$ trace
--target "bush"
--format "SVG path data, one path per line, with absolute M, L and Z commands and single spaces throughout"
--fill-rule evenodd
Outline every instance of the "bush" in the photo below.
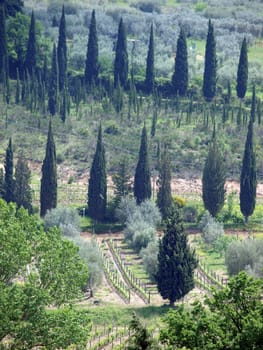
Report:
M 223 224 L 219 222 L 214 218 L 207 212 L 203 215 L 200 225 L 202 231 L 201 236 L 205 242 L 206 243 L 212 245 L 214 245 L 217 240 L 224 234 Z
M 122 197 L 119 205 L 116 209 L 115 211 L 115 215 L 118 220 L 122 223 L 124 224 L 132 218 L 137 209 L 136 201 L 134 198 L 127 196 L 123 197 Z
M 258 270 L 262 269 L 263 267 L 262 263 L 263 259 L 263 240 L 257 239 L 252 239 L 248 238 L 241 241 L 236 241 L 231 244 L 228 248 L 226 252 L 225 260 L 227 267 L 228 272 L 230 276 L 238 274 L 241 271 L 246 270 L 252 274 L 256 274 Z
M 155 240 L 148 244 L 146 248 L 141 249 L 140 255 L 142 259 L 144 268 L 145 270 L 148 274 L 151 280 L 151 281 L 156 282 L 156 281 L 155 277 L 157 272 L 158 266 L 158 257 L 159 247 L 158 242 L 159 241 Z
M 44 218 L 44 226 L 47 231 L 50 227 L 51 227 L 55 226 L 61 229 L 63 235 L 64 235 L 68 237 L 74 237 L 79 235 L 80 233 L 80 218 L 77 211 L 75 209 L 64 207 L 57 207 L 48 211 Z

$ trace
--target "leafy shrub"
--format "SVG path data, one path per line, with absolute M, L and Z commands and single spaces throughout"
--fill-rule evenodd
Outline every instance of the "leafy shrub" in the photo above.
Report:
M 252 239 L 248 238 L 241 241 L 236 241 L 231 244 L 228 248 L 226 252 L 225 260 L 227 268 L 229 275 L 237 275 L 240 271 L 245 270 L 254 274 L 261 268 L 262 270 L 263 266 L 262 264 L 263 258 L 263 240 L 257 239 Z
M 205 242 L 206 243 L 212 245 L 218 240 L 218 238 L 224 234 L 223 224 L 219 222 L 214 218 L 207 212 L 203 215 L 200 225 L 202 231 L 201 236 Z
M 127 229 L 129 228 L 130 232 L 132 232 L 132 239 L 130 243 L 130 245 L 136 252 L 140 252 L 141 249 L 147 247 L 148 244 L 154 240 L 156 235 L 156 231 L 154 227 L 150 226 L 147 222 L 143 221 L 136 221 L 136 222 L 128 224 Z
M 198 214 L 198 210 L 195 207 L 191 206 L 184 206 L 183 209 L 183 220 L 186 222 L 192 223 L 196 222 Z
M 130 220 L 133 216 L 137 209 L 136 201 L 133 197 L 125 196 L 126 197 L 122 197 L 119 205 L 116 209 L 115 214 L 116 218 L 123 224 Z
M 147 273 L 152 281 L 155 282 L 155 277 L 157 272 L 158 266 L 158 257 L 159 247 L 158 242 L 159 241 L 155 240 L 148 244 L 146 248 L 141 249 L 140 254 L 140 255 L 142 259 L 144 268 Z
M 50 227 L 56 226 L 62 230 L 62 234 L 68 237 L 74 237 L 79 235 L 80 233 L 80 218 L 76 210 L 71 208 L 63 207 L 57 207 L 48 211 L 44 218 L 44 226 L 47 231 Z

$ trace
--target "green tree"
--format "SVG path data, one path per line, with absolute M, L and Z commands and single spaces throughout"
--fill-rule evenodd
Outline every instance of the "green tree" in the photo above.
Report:
M 154 39 L 153 24 L 151 25 L 149 43 L 147 56 L 146 67 L 145 85 L 146 91 L 151 93 L 153 91 L 154 87 L 155 74 L 154 69 Z
M 135 172 L 134 181 L 134 196 L 136 199 L 137 204 L 139 204 L 145 200 L 151 198 L 151 180 L 149 162 L 148 156 L 148 152 L 147 135 L 146 126 L 144 125 L 141 136 L 141 141 L 139 153 L 139 157 Z
M 17 12 L 21 12 L 23 11 L 23 7 L 24 5 L 22 0 L 2 0 L 1 2 L 3 3 L 5 7 L 7 17 L 8 16 L 16 16 Z
M 115 205 L 116 208 L 118 206 L 120 202 L 122 197 L 126 196 L 130 193 L 131 189 L 130 176 L 128 171 L 128 167 L 127 162 L 125 158 L 122 158 L 118 165 L 118 170 L 112 177 L 113 183 L 115 188 L 114 189 L 115 201 L 114 199 Z
M 180 349 L 185 348 L 195 350 L 222 350 L 226 349 L 233 350 L 237 349 L 248 350 L 252 349 L 259 350 L 262 348 L 263 335 L 263 328 L 262 315 L 263 309 L 261 300 L 262 286 L 262 280 L 256 280 L 248 276 L 243 272 L 233 278 L 231 278 L 227 286 L 221 290 L 212 290 L 212 296 L 206 298 L 204 306 L 199 302 L 195 302 L 190 309 L 183 306 L 183 305 L 176 309 L 172 310 L 165 316 L 164 325 L 160 335 L 161 342 L 166 344 L 170 348 Z
M 166 146 L 165 149 L 161 157 L 161 159 L 159 165 L 159 174 L 157 182 L 158 189 L 157 196 L 157 205 L 159 208 L 163 218 L 165 219 L 168 215 L 173 202 L 172 198 L 171 189 L 171 162 L 168 150 Z
M 107 199 L 107 184 L 106 169 L 105 152 L 104 147 L 102 141 L 102 129 L 101 124 L 99 128 L 95 154 L 93 160 L 90 171 L 88 191 L 88 203 L 89 215 L 94 219 L 98 220 L 102 220 L 105 218 Z
M 42 173 L 40 195 L 40 213 L 41 217 L 45 216 L 48 209 L 56 208 L 57 204 L 57 174 L 56 153 L 56 149 L 52 131 L 51 120 L 49 124 L 48 134 L 46 146 L 46 152 L 44 160 L 42 166 Z
M 88 88 L 92 86 L 92 85 L 96 85 L 98 80 L 99 67 L 98 56 L 98 42 L 96 24 L 95 10 L 92 11 L 90 26 L 89 29 L 89 34 L 87 48 L 86 64 L 85 69 L 85 79 L 86 87 Z
M 174 73 L 172 77 L 172 83 L 174 91 L 175 94 L 179 94 L 181 96 L 185 96 L 187 92 L 188 86 L 188 63 L 187 44 L 186 37 L 183 29 L 181 28 L 179 36 L 177 41 L 177 45 L 175 63 Z
M 208 25 L 208 30 L 206 42 L 205 57 L 205 63 L 203 81 L 203 95 L 208 102 L 212 100 L 214 97 L 216 93 L 217 66 L 216 51 L 216 44 L 214 36 L 214 29 L 210 19 Z
M 4 83 L 5 85 L 7 78 L 8 80 L 8 52 L 7 45 L 6 26 L 6 22 L 5 15 L 4 6 L 1 2 L 0 5 L 0 83 Z
M 126 87 L 127 83 L 128 75 L 128 63 L 127 42 L 126 31 L 125 26 L 123 22 L 123 19 L 121 18 L 119 23 L 117 40 L 115 53 L 114 70 L 114 87 L 116 87 L 118 83 L 119 82 L 122 87 Z
M 57 51 L 58 71 L 59 92 L 66 88 L 67 84 L 67 53 L 66 34 L 66 30 L 65 11 L 64 6 L 63 4 L 59 28 L 59 33 Z
M 225 190 L 226 172 L 225 168 L 224 159 L 220 149 L 214 132 L 213 138 L 210 143 L 209 148 L 208 155 L 204 166 L 202 178 L 202 196 L 204 204 L 205 209 L 214 217 L 219 213 L 222 208 L 224 204 L 225 198 Z
M 25 159 L 23 159 L 21 155 L 20 155 L 17 161 L 16 167 L 15 170 L 14 191 L 14 200 L 19 208 L 20 207 L 22 206 L 30 212 L 28 213 L 32 213 L 32 191 L 30 186 L 31 172 Z
M 253 117 L 252 112 L 251 117 L 248 126 L 247 136 L 245 146 L 242 164 L 242 167 L 240 181 L 240 209 L 242 213 L 245 218 L 245 222 L 247 223 L 249 218 L 253 213 L 255 208 L 256 202 L 256 189 L 257 185 L 256 166 L 256 157 L 254 149 L 253 124 Z M 253 111 L 253 98 L 252 100 L 251 112 Z
M 6 254 L 0 254 L 0 269 L 1 273 L 0 284 L 0 345 L 2 349 L 10 347 L 18 350 L 27 349 L 34 349 L 39 346 L 52 350 L 70 347 L 85 348 L 90 330 L 90 321 L 87 313 L 73 309 L 70 305 L 71 301 L 81 295 L 81 291 L 88 277 L 87 268 L 78 255 L 78 249 L 72 242 L 62 239 L 59 229 L 55 228 L 45 232 L 41 224 L 36 217 L 30 216 L 27 211 L 22 208 L 18 210 L 14 204 L 7 204 L 0 200 L 0 250 Z M 8 338 L 8 345 L 5 343 Z
M 58 88 L 58 72 L 57 55 L 57 51 L 55 43 L 53 45 L 52 59 L 51 74 L 50 72 L 48 91 L 48 110 L 51 115 L 55 115 L 55 114 L 57 110 Z
M 174 302 L 185 296 L 188 292 L 194 288 L 194 270 L 197 265 L 197 261 L 195 257 L 195 253 L 191 250 L 187 242 L 187 240 L 179 210 L 175 204 L 167 219 L 164 235 L 159 243 L 158 264 L 158 268 L 156 278 L 158 290 L 162 297 L 169 300 L 171 306 L 174 306 Z
M 240 52 L 239 62 L 238 64 L 237 77 L 236 86 L 237 96 L 242 100 L 245 96 L 247 88 L 248 74 L 248 64 L 247 45 L 246 38 L 244 38 L 242 44 Z
M 27 46 L 26 57 L 25 55 L 24 69 L 31 75 L 36 72 L 37 62 L 37 52 L 36 37 L 35 20 L 34 11 L 32 11 L 28 37 Z
M 5 171 L 5 192 L 4 199 L 5 199 L 7 203 L 14 201 L 14 187 L 13 168 L 13 153 L 12 140 L 10 137 L 9 141 L 5 156 L 5 165 L 4 163 Z

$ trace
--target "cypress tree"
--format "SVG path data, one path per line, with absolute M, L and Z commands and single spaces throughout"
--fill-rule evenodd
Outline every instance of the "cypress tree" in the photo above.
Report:
M 187 92 L 188 86 L 188 63 L 187 44 L 186 37 L 183 29 L 181 28 L 179 36 L 177 41 L 177 45 L 175 63 L 174 73 L 172 79 L 172 83 L 175 94 L 179 94 L 181 96 L 185 96 Z
M 118 32 L 115 55 L 114 68 L 114 87 L 116 87 L 119 80 L 119 82 L 122 87 L 126 87 L 127 83 L 128 75 L 128 63 L 127 42 L 125 26 L 123 22 L 123 19 L 121 18 L 119 23 Z
M 4 200 L 5 192 L 5 183 L 4 172 L 2 168 L 0 168 L 0 198 L 3 198 Z
M 130 178 L 130 176 L 128 172 L 128 167 L 127 162 L 125 158 L 122 158 L 118 165 L 118 170 L 112 177 L 112 178 L 114 185 L 114 196 L 115 194 L 114 202 L 116 208 L 120 202 L 122 197 L 128 195 L 131 189 Z
M 16 166 L 15 171 L 14 192 L 14 199 L 18 207 L 22 206 L 30 212 L 28 213 L 32 213 L 32 191 L 30 185 L 30 183 L 31 173 L 27 163 L 22 157 L 23 156 L 19 156 Z
M 217 142 L 216 138 L 215 131 L 210 144 L 208 154 L 203 171 L 202 182 L 202 196 L 204 204 L 205 209 L 214 217 L 219 213 L 222 208 L 224 204 L 225 198 L 225 189 L 226 173 L 223 156 Z
M 203 95 L 207 101 L 211 101 L 214 97 L 216 93 L 216 74 L 217 69 L 216 50 L 216 44 L 214 36 L 214 29 L 210 19 L 208 25 L 208 30 L 206 42 L 205 57 L 205 63 L 203 81 Z
M 153 24 L 151 25 L 149 42 L 148 51 L 146 65 L 146 70 L 145 85 L 146 91 L 151 93 L 153 91 L 154 87 L 154 81 L 155 77 L 154 68 L 154 41 Z
M 255 85 L 253 85 L 252 92 L 251 108 L 251 110 L 250 115 L 253 123 L 255 122 L 256 114 L 256 100 Z
M 139 157 L 135 173 L 134 182 L 134 196 L 136 199 L 137 204 L 139 204 L 145 200 L 150 198 L 151 196 L 151 180 L 149 162 L 148 155 L 147 134 L 146 130 L 146 126 L 144 125 L 141 136 L 141 141 L 139 153 Z
M 253 116 L 252 112 L 253 106 L 253 101 L 252 103 L 251 110 L 251 114 L 250 121 L 248 125 L 247 137 L 246 140 L 244 153 L 243 157 L 241 174 L 240 181 L 240 209 L 242 213 L 245 218 L 245 222 L 247 223 L 249 218 L 253 213 L 255 208 L 256 202 L 256 189 L 257 185 L 256 170 L 256 157 L 254 149 L 253 130 Z
M 56 149 L 54 140 L 53 135 L 51 122 L 50 120 L 49 125 L 48 134 L 46 146 L 46 152 L 44 160 L 42 166 L 42 173 L 40 195 L 40 213 L 41 217 L 45 216 L 46 212 L 52 208 L 56 208 L 57 204 L 57 174 L 56 153 Z
M 0 2 L 0 83 L 5 83 L 7 78 L 8 78 L 8 53 L 7 46 L 6 27 L 5 15 L 4 4 Z
M 159 176 L 157 182 L 158 189 L 157 196 L 157 205 L 159 208 L 163 218 L 164 219 L 167 217 L 173 203 L 171 191 L 171 162 L 168 150 L 166 146 L 165 149 L 161 157 L 161 159 L 159 163 Z
M 57 51 L 55 43 L 53 44 L 52 61 L 51 71 L 49 79 L 48 96 L 48 110 L 52 116 L 55 114 L 57 110 L 58 88 L 58 72 L 57 55 Z
M 93 85 L 96 85 L 98 80 L 99 65 L 98 58 L 98 42 L 96 25 L 95 10 L 92 11 L 90 26 L 89 29 L 89 34 L 87 48 L 86 64 L 85 71 L 85 80 L 86 86 L 87 88 Z
M 58 71 L 59 91 L 62 91 L 67 85 L 67 55 L 66 34 L 66 28 L 65 13 L 64 6 L 63 4 L 59 28 L 59 33 L 57 51 Z
M 34 11 L 32 11 L 31 15 L 31 19 L 28 38 L 26 55 L 24 65 L 25 70 L 31 75 L 35 72 L 37 64 L 37 60 L 36 56 L 37 54 L 36 39 L 35 24 L 35 20 Z
M 107 199 L 107 184 L 106 171 L 105 152 L 104 147 L 102 141 L 102 129 L 100 124 L 98 135 L 96 149 L 92 164 L 90 171 L 89 183 L 88 190 L 88 206 L 89 214 L 93 219 L 98 220 L 102 220 L 105 218 Z
M 179 211 L 178 206 L 174 206 L 169 215 L 166 222 L 166 227 L 163 238 L 159 242 L 158 265 L 156 277 L 158 290 L 162 297 L 169 300 L 172 307 L 175 301 L 180 299 L 185 296 L 188 292 L 194 288 L 194 270 L 197 265 L 195 254 L 189 247 Z
M 245 96 L 247 88 L 248 74 L 248 64 L 247 45 L 246 38 L 244 38 L 242 44 L 240 52 L 239 62 L 238 64 L 237 79 L 236 86 L 237 96 L 242 100 Z
M 13 153 L 12 140 L 10 137 L 9 141 L 7 149 L 6 148 L 5 162 L 4 166 L 5 170 L 5 192 L 4 199 L 5 199 L 7 203 L 14 201 L 14 188 L 13 169 Z

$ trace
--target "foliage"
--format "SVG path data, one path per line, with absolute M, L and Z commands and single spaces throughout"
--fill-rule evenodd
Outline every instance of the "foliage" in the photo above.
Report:
M 61 229 L 63 235 L 68 237 L 72 237 L 79 236 L 80 234 L 80 218 L 76 209 L 71 208 L 67 207 L 58 207 L 47 211 L 46 215 L 44 217 L 44 224 L 46 231 L 54 226 L 55 226 Z
M 8 203 L 14 200 L 14 188 L 13 169 L 13 151 L 12 140 L 10 137 L 9 141 L 5 156 L 5 165 L 4 163 L 5 171 L 5 182 L 4 180 L 5 186 L 5 191 L 4 198 L 6 201 Z
M 149 163 L 148 152 L 148 148 L 147 135 L 146 126 L 144 125 L 141 136 L 141 141 L 138 160 L 135 172 L 134 181 L 134 196 L 136 199 L 137 204 L 139 204 L 145 200 L 151 198 L 151 183 Z
M 137 207 L 135 199 L 128 196 L 123 196 L 125 197 L 122 197 L 118 206 L 115 211 L 115 215 L 118 220 L 122 223 L 128 222 L 132 220 L 132 218 L 137 210 Z
M 229 284 L 222 290 L 214 290 L 211 297 L 206 298 L 207 307 L 199 302 L 195 302 L 189 310 L 182 306 L 174 310 L 170 310 L 164 319 L 165 325 L 161 331 L 160 338 L 162 342 L 173 348 L 184 348 L 196 350 L 201 348 L 205 350 L 243 349 L 247 350 L 252 348 L 258 350 L 261 348 L 263 331 L 261 294 L 262 292 L 262 281 L 251 278 L 244 273 L 240 273 L 239 275 L 229 281 Z
M 203 95 L 207 101 L 211 101 L 214 97 L 216 93 L 216 77 L 217 71 L 216 73 L 217 68 L 216 49 L 216 44 L 214 36 L 214 28 L 212 23 L 210 19 L 208 25 L 208 30 L 206 42 L 205 57 L 205 63 L 203 81 Z
M 98 43 L 97 32 L 96 23 L 95 10 L 92 11 L 92 12 L 89 30 L 89 34 L 87 48 L 87 52 L 85 70 L 85 82 L 87 87 L 91 87 L 93 84 L 96 85 L 98 78 L 99 69 L 98 56 Z
M 61 91 L 65 89 L 67 85 L 67 53 L 66 32 L 65 10 L 64 5 L 63 4 L 62 8 L 62 12 L 60 20 L 59 29 L 59 33 L 57 49 L 58 74 L 58 81 L 59 91 Z
M 28 213 L 32 213 L 33 208 L 32 207 L 32 191 L 30 185 L 31 176 L 31 172 L 29 167 L 28 164 L 25 159 L 23 159 L 21 155 L 20 155 L 17 161 L 16 167 L 15 168 L 14 191 L 14 200 L 19 208 L 20 207 L 22 206 L 30 212 Z
M 175 301 L 180 299 L 184 296 L 191 290 L 194 288 L 194 270 L 197 265 L 197 261 L 195 257 L 195 253 L 191 250 L 187 242 L 187 238 L 183 226 L 179 210 L 175 205 L 167 219 L 164 235 L 159 243 L 158 266 L 156 277 L 158 290 L 163 298 L 169 300 L 172 307 Z
M 119 23 L 118 32 L 115 55 L 114 68 L 114 87 L 117 87 L 118 82 L 122 87 L 126 87 L 127 83 L 128 75 L 128 61 L 127 44 L 126 31 L 125 26 L 123 22 L 123 19 L 121 18 Z
M 200 226 L 202 226 L 202 230 L 201 235 L 203 239 L 207 244 L 214 245 L 219 238 L 224 234 L 223 224 L 219 222 L 213 217 L 210 214 L 206 212 L 202 218 L 201 221 Z
M 135 217 L 136 221 L 135 220 L 127 223 L 127 225 L 124 231 L 124 236 L 128 243 L 136 252 L 140 252 L 141 249 L 147 247 L 148 244 L 155 239 L 156 233 L 156 229 L 148 223 Z
M 100 124 L 98 135 L 96 149 L 92 163 L 91 169 L 90 170 L 90 174 L 88 190 L 88 208 L 90 216 L 94 219 L 99 220 L 103 220 L 105 217 L 107 198 L 107 186 L 106 171 L 105 152 L 104 147 L 102 141 L 102 129 Z
M 0 83 L 1 83 L 5 82 L 6 78 L 8 75 L 8 57 L 7 44 L 6 25 L 6 20 L 4 8 L 4 4 L 0 3 L 0 25 L 1 27 L 0 38 Z
M 262 272 L 263 264 L 262 266 L 263 248 L 263 241 L 260 239 L 254 239 L 246 238 L 248 239 L 239 240 L 232 242 L 228 247 L 226 251 L 225 258 L 227 268 L 229 275 L 235 275 L 242 271 L 246 270 L 251 272 L 252 274 L 258 270 L 259 264 L 261 269 L 260 275 L 262 278 Z
M 54 42 L 53 46 L 52 57 L 52 63 L 48 87 L 48 109 L 49 113 L 53 116 L 55 115 L 58 109 L 58 73 L 57 52 L 56 45 Z
M 118 207 L 122 198 L 128 195 L 131 191 L 130 174 L 129 176 L 127 161 L 124 157 L 119 163 L 117 173 L 113 174 L 112 178 L 114 185 L 114 194 L 115 196 L 114 201 L 115 207 Z
M 147 273 L 152 281 L 156 283 L 155 277 L 157 273 L 158 261 L 158 254 L 159 248 L 158 241 L 156 240 L 152 240 L 154 241 L 149 242 L 146 248 L 142 248 L 140 252 L 140 255 L 142 259 L 144 268 Z
M 236 86 L 237 96 L 242 100 L 245 96 L 247 88 L 248 72 L 248 62 L 247 49 L 247 45 L 246 38 L 244 38 L 241 47 L 239 60 L 237 74 L 237 81 Z
M 256 189 L 257 185 L 256 170 L 256 157 L 254 149 L 253 130 L 253 121 L 251 117 L 248 127 L 247 136 L 242 163 L 242 167 L 240 179 L 240 209 L 245 218 L 246 223 L 248 221 L 248 217 L 252 215 L 254 211 L 255 207 L 256 199 Z
M 175 95 L 179 94 L 181 96 L 185 96 L 187 92 L 188 86 L 188 65 L 187 46 L 186 37 L 183 29 L 181 28 L 179 36 L 177 41 L 177 45 L 175 63 L 174 74 L 173 72 L 172 82 L 174 93 Z
M 145 87 L 147 92 L 153 92 L 154 86 L 155 75 L 154 68 L 154 41 L 153 24 L 151 25 L 149 43 L 147 56 L 146 65 Z
M 48 134 L 46 146 L 46 152 L 45 157 L 43 161 L 42 168 L 42 173 L 40 193 L 40 214 L 43 218 L 48 210 L 57 207 L 57 174 L 56 153 L 56 149 L 52 131 L 51 120 L 49 124 Z
M 1 272 L 0 291 L 0 341 L 3 348 L 11 346 L 16 349 L 32 349 L 39 345 L 54 350 L 62 346 L 82 346 L 86 343 L 90 325 L 89 318 L 85 312 L 79 312 L 67 306 L 73 298 L 78 296 L 87 277 L 87 269 L 77 254 L 77 247 L 71 242 L 62 239 L 59 230 L 53 229 L 45 232 L 39 221 L 22 208 L 17 211 L 14 204 L 7 204 L 1 200 L 0 205 L 0 218 L 1 251 L 6 253 L 0 255 L 0 268 Z M 51 305 L 55 306 L 51 310 L 46 307 Z M 56 305 L 60 306 L 59 310 L 55 310 Z M 8 337 L 8 346 L 5 341 Z
M 32 9 L 31 18 L 29 32 L 28 38 L 27 47 L 24 65 L 24 69 L 32 76 L 32 74 L 36 72 L 37 62 L 37 53 L 36 38 L 35 19 L 34 12 Z

